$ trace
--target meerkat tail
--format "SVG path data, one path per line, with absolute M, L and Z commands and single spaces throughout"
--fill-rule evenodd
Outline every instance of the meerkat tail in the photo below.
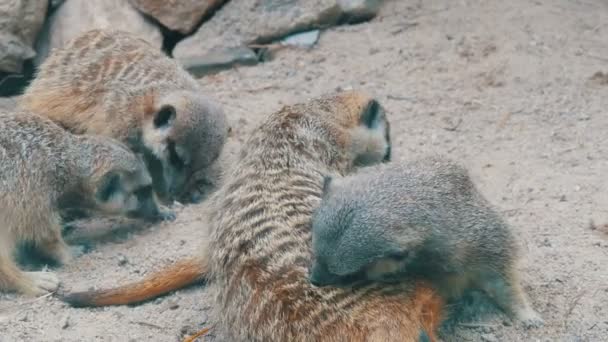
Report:
M 203 280 L 207 273 L 207 263 L 201 258 L 190 258 L 184 259 L 153 274 L 140 281 L 128 284 L 111 289 L 70 293 L 63 295 L 60 299 L 74 307 L 86 307 L 134 304 L 148 300 Z
M 432 288 L 426 284 L 422 283 L 418 283 L 418 289 L 415 294 L 415 302 L 421 309 L 421 320 L 422 330 L 419 338 L 420 342 L 424 341 L 433 342 L 439 341 L 436 333 L 445 317 L 444 311 L 445 303 L 444 299 L 440 296 L 438 296 Z

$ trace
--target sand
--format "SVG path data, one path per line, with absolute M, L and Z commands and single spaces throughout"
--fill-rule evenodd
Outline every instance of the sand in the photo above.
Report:
M 602 341 L 608 334 L 608 229 L 591 229 L 591 219 L 599 227 L 608 221 L 608 75 L 608 3 L 600 0 L 424 1 L 388 0 L 377 18 L 365 24 L 335 27 L 324 31 L 318 45 L 312 51 L 292 49 L 279 51 L 273 60 L 257 66 L 234 69 L 200 79 L 206 93 L 223 103 L 234 131 L 222 159 L 226 168 L 248 134 L 264 116 L 286 105 L 340 89 L 358 88 L 374 94 L 389 111 L 395 159 L 440 152 L 465 163 L 482 192 L 507 217 L 522 247 L 521 278 L 534 306 L 547 322 L 543 328 L 527 330 L 502 316 L 491 317 L 473 326 L 460 326 L 446 341 Z M 185 289 L 139 306 L 73 310 L 52 297 L 32 301 L 14 294 L 0 294 L 0 341 L 179 341 L 183 336 L 207 326 L 209 302 L 203 285 Z M 193 254 L 206 234 L 205 203 L 180 208 L 176 222 L 163 223 L 113 240 L 98 242 L 93 250 L 58 270 L 64 290 L 111 286 L 137 279 L 184 256 Z

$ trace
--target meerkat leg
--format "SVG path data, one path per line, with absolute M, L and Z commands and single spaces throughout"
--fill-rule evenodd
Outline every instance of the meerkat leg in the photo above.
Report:
M 12 258 L 12 241 L 10 241 L 3 236 L 0 236 L 0 267 L 0 290 L 15 291 L 28 295 L 33 296 L 41 295 L 56 290 L 59 284 L 59 280 L 55 274 L 50 272 L 24 272 L 17 267 Z
M 62 264 L 70 262 L 75 255 L 82 254 L 76 249 L 70 248 L 63 239 L 61 233 L 61 226 L 56 219 L 49 223 L 48 233 L 38 238 L 36 244 L 39 251 L 46 256 Z
M 478 280 L 478 285 L 505 311 L 528 328 L 543 326 L 544 322 L 540 315 L 533 309 L 513 269 L 504 274 L 494 271 L 485 272 Z

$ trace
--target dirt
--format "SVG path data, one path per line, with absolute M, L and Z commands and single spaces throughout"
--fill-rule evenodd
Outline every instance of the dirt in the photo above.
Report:
M 482 192 L 507 218 L 521 244 L 521 280 L 534 306 L 547 322 L 543 328 L 526 329 L 502 316 L 489 317 L 480 322 L 459 326 L 445 341 L 603 341 L 608 333 L 608 239 L 604 226 L 608 219 L 608 86 L 598 75 L 608 73 L 608 3 L 600 0 L 424 1 L 388 0 L 377 18 L 365 24 L 335 27 L 324 31 L 317 47 L 311 50 L 281 50 L 274 60 L 257 66 L 234 69 L 201 79 L 206 92 L 223 103 L 234 128 L 223 159 L 226 168 L 247 135 L 264 116 L 286 104 L 298 102 L 339 89 L 358 88 L 376 95 L 389 111 L 396 159 L 436 152 L 461 160 L 471 171 Z M 174 341 L 207 326 L 209 302 L 202 284 L 138 306 L 72 310 L 51 296 L 33 301 L 14 294 L 0 294 L 0 341 Z M 194 252 L 205 235 L 205 203 L 180 208 L 177 220 L 136 232 L 124 238 L 97 244 L 94 250 L 57 271 L 66 290 L 111 286 L 135 279 Z

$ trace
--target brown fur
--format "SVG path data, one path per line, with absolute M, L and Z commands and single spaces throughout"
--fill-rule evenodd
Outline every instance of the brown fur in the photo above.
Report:
M 107 136 L 120 140 L 136 152 L 143 153 L 151 171 L 157 193 L 166 201 L 185 193 L 185 184 L 194 173 L 210 166 L 221 152 L 227 133 L 225 115 L 218 105 L 202 95 L 198 83 L 181 66 L 145 41 L 125 32 L 105 30 L 92 30 L 68 42 L 65 47 L 54 50 L 42 65 L 36 77 L 20 100 L 21 107 L 49 118 L 75 134 L 95 134 Z M 173 110 L 174 116 L 157 128 L 156 123 L 166 109 Z
M 323 174 L 345 174 L 352 171 L 356 160 L 375 163 L 385 159 L 388 148 L 388 122 L 376 101 L 359 92 L 346 92 L 287 107 L 272 115 L 253 133 L 241 152 L 240 159 L 225 185 L 211 198 L 214 205 L 210 220 L 212 231 L 210 244 L 202 248 L 199 260 L 208 260 L 209 270 L 206 276 L 215 299 L 216 328 L 231 341 L 417 341 L 422 330 L 433 340 L 434 331 L 442 317 L 443 301 L 429 286 L 421 282 L 407 282 L 397 285 L 374 285 L 356 289 L 316 288 L 308 280 L 308 268 L 312 262 L 310 221 L 312 212 L 320 201 Z M 375 115 L 374 129 L 366 128 L 362 122 L 372 111 Z M 95 304 L 95 293 L 89 293 L 89 304 Z M 145 298 L 146 294 L 132 294 L 135 299 Z M 161 274 L 156 281 L 167 277 Z
M 70 134 L 47 119 L 27 112 L 8 113 L 0 112 L 0 290 L 18 291 L 30 295 L 35 295 L 54 290 L 58 284 L 57 276 L 48 272 L 22 272 L 12 260 L 12 254 L 18 241 L 31 242 L 47 256 L 61 263 L 69 261 L 71 254 L 61 235 L 60 211 L 72 207 L 84 208 L 111 214 L 125 214 L 129 213 L 155 216 L 159 213 L 151 191 L 151 179 L 142 161 L 123 145 L 109 138 L 94 136 L 78 136 Z

